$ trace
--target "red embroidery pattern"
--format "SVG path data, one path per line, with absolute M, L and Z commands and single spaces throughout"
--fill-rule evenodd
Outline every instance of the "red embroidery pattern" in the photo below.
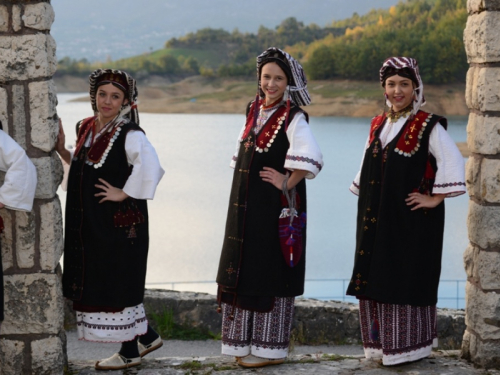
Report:
M 377 116 L 372 119 L 370 131 L 370 136 L 369 143 L 371 144 L 375 137 L 375 133 L 378 128 L 383 124 L 386 118 L 386 114 L 384 113 L 383 115 Z
M 121 126 L 125 123 L 123 122 L 116 124 L 92 144 L 88 152 L 87 157 L 86 164 L 91 165 L 97 169 L 103 165 L 111 149 L 121 130 Z M 78 133 L 78 140 L 74 156 L 76 157 L 85 143 L 90 131 L 95 131 L 95 124 L 96 116 L 83 120 Z
M 278 116 L 277 123 L 273 124 L 269 119 L 260 132 L 257 138 L 255 147 L 256 151 L 260 153 L 264 152 L 268 152 L 274 141 L 286 118 L 286 107 L 281 107 L 277 109 L 275 114 Z M 271 118 L 275 116 L 271 116 Z
M 398 141 L 395 149 L 393 150 L 397 153 L 406 157 L 410 157 L 416 153 L 419 149 L 421 140 L 424 132 L 433 115 L 425 112 L 419 111 L 412 121 L 405 125 L 405 130 L 403 134 Z
M 437 311 L 435 306 L 418 306 L 387 304 L 381 303 L 368 299 L 360 299 L 359 303 L 360 315 L 360 322 L 363 345 L 366 348 L 382 349 L 384 355 L 402 355 L 418 349 L 432 345 L 433 339 L 437 337 Z M 376 318 L 380 324 L 378 339 L 374 339 L 370 332 L 374 318 Z
M 114 127 L 104 134 L 98 139 L 95 142 L 91 147 L 87 155 L 88 161 L 97 166 L 102 166 L 104 163 L 109 152 L 114 142 L 118 136 L 120 132 L 121 128 L 121 124 L 115 127 Z
M 268 152 L 273 143 L 276 136 L 286 118 L 286 114 L 287 108 L 284 106 L 280 106 L 271 116 L 259 133 L 255 141 L 255 150 L 260 153 L 264 152 Z M 254 113 L 255 105 L 259 105 L 259 103 L 253 102 L 250 108 L 248 117 L 247 118 L 246 127 L 241 140 L 246 140 L 252 130 L 254 123 Z M 278 118 L 275 122 L 270 120 L 274 118 Z

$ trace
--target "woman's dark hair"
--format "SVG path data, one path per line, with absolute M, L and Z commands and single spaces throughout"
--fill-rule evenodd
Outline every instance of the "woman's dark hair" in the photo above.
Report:
M 398 75 L 402 77 L 410 79 L 415 85 L 417 88 L 419 85 L 418 81 L 412 69 L 408 68 L 404 68 L 398 69 L 392 67 L 388 67 L 384 72 L 382 86 L 385 87 L 386 79 L 395 75 Z
M 267 64 L 268 63 L 273 62 L 277 64 L 283 71 L 286 75 L 288 84 L 290 84 L 292 79 L 292 73 L 287 61 L 286 60 L 285 56 L 276 51 L 276 52 L 264 59 L 261 64 L 259 68 L 258 77 L 260 81 L 263 66 Z

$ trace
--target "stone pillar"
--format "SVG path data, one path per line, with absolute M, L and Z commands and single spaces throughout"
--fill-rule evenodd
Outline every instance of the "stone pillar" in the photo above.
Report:
M 5 223 L 5 230 L 1 237 L 4 274 L 5 298 L 5 320 L 1 328 L 0 345 L 0 374 L 62 374 L 65 366 L 65 334 L 63 324 L 63 301 L 61 289 L 61 272 L 59 261 L 63 249 L 61 207 L 56 191 L 62 177 L 62 168 L 59 158 L 53 150 L 57 136 L 58 124 L 56 109 L 57 101 L 52 77 L 56 69 L 55 42 L 50 35 L 50 28 L 54 20 L 54 14 L 50 1 L 22 0 L 0 0 L 0 118 L 6 131 L 24 148 L 36 167 L 38 182 L 33 210 L 29 213 L 2 209 L 0 213 Z
M 468 146 L 472 154 L 466 166 L 466 180 L 470 198 L 468 220 L 469 239 L 470 243 L 464 254 L 464 261 L 468 279 L 466 287 L 466 329 L 462 345 L 462 356 L 483 367 L 500 367 L 500 42 L 500 0 L 468 0 L 468 9 L 469 15 L 464 35 L 464 41 L 470 67 L 467 76 L 466 101 L 470 111 L 468 126 Z

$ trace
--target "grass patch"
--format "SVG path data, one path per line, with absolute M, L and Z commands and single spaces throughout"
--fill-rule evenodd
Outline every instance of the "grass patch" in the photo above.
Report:
M 224 371 L 233 370 L 239 366 L 233 365 L 233 366 L 225 364 L 226 365 L 219 365 L 212 363 L 211 363 L 204 366 L 206 368 L 212 368 L 213 371 Z
M 322 358 L 321 358 L 322 360 L 331 361 L 341 361 L 347 358 L 343 356 L 335 354 L 323 354 Z
M 213 333 L 206 329 L 196 327 L 192 327 L 187 321 L 183 324 L 176 323 L 174 319 L 174 314 L 172 309 L 167 309 L 158 314 L 154 312 L 150 314 L 152 319 L 151 324 L 164 340 L 172 339 L 183 340 L 206 340 L 210 339 L 215 340 L 220 340 L 220 336 Z
M 179 368 L 186 370 L 198 370 L 202 368 L 203 367 L 200 361 L 191 361 L 190 362 L 186 362 L 180 365 L 179 364 Z

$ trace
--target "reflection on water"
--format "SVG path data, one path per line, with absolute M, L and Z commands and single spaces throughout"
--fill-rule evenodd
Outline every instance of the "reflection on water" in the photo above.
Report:
M 149 253 L 147 283 L 151 286 L 169 288 L 172 281 L 214 281 L 223 237 L 232 173 L 229 163 L 236 146 L 236 138 L 244 120 L 244 115 L 192 114 L 140 114 L 141 124 L 157 151 L 166 174 L 158 187 L 155 199 L 149 203 L 151 244 Z M 370 118 L 311 118 L 311 126 L 324 155 L 325 167 L 315 180 L 308 181 L 308 234 L 307 279 L 349 279 L 354 257 L 355 223 L 357 198 L 347 190 L 360 165 L 364 143 L 368 133 Z M 461 256 L 467 245 L 466 219 L 468 198 L 464 195 L 446 200 L 446 216 L 442 279 L 466 279 Z M 74 142 L 76 121 L 93 114 L 89 103 L 67 103 L 75 94 L 63 94 L 59 96 L 58 114 L 63 120 L 67 143 Z M 342 297 L 345 289 L 341 281 L 329 282 L 307 282 L 305 296 L 328 297 Z M 466 141 L 466 118 L 451 118 L 449 132 L 456 141 Z M 215 293 L 215 284 L 178 284 L 175 289 Z M 457 292 L 455 283 L 443 283 L 439 289 L 447 295 Z M 446 303 L 444 299 L 439 305 L 455 307 L 455 302 Z M 59 191 L 64 205 L 65 192 Z

